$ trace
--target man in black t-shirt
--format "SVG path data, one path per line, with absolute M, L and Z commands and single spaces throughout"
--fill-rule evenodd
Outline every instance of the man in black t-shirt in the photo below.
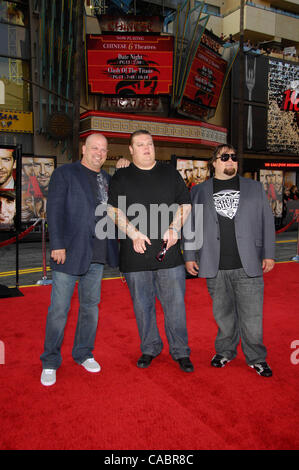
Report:
M 193 366 L 189 358 L 190 350 L 188 343 L 184 297 L 185 293 L 185 271 L 183 258 L 181 253 L 179 235 L 182 227 L 191 209 L 189 193 L 180 175 L 172 165 L 156 162 L 153 139 L 149 132 L 143 130 L 132 133 L 129 147 L 133 162 L 126 168 L 119 169 L 112 178 L 109 189 L 108 212 L 120 230 L 120 269 L 124 274 L 132 299 L 141 342 L 142 355 L 137 362 L 137 367 L 144 368 L 149 366 L 154 357 L 158 356 L 162 350 L 163 346 L 157 325 L 155 308 L 156 298 L 160 300 L 165 316 L 165 329 L 172 358 L 177 361 L 184 372 L 193 372 Z
M 193 207 L 191 216 L 196 230 L 196 222 L 194 214 L 196 204 L 203 204 L 203 243 L 202 248 L 185 244 L 184 256 L 189 274 L 207 278 L 207 285 L 213 301 L 213 314 L 218 327 L 218 332 L 215 343 L 216 354 L 210 363 L 215 367 L 223 367 L 230 361 L 236 357 L 238 344 L 241 338 L 242 348 L 248 365 L 256 370 L 259 375 L 269 377 L 273 374 L 266 360 L 266 349 L 263 343 L 263 273 L 269 272 L 274 266 L 275 250 L 275 231 L 273 215 L 262 185 L 258 182 L 237 175 L 238 164 L 236 152 L 232 146 L 224 144 L 217 147 L 214 152 L 212 163 L 215 173 L 213 178 L 193 188 L 191 192 Z

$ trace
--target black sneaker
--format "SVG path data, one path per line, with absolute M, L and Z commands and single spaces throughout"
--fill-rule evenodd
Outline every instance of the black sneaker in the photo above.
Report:
M 219 354 L 216 354 L 212 359 L 211 364 L 213 367 L 220 368 L 224 367 L 230 360 L 224 356 Z
M 252 368 L 261 376 L 266 377 L 271 377 L 272 375 L 272 371 L 268 364 L 265 362 L 261 362 L 251 365 L 248 366 Z

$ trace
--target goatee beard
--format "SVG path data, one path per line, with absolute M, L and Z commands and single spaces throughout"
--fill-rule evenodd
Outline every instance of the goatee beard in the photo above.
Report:
M 232 168 L 225 168 L 223 172 L 225 174 L 229 176 L 234 176 L 236 174 L 237 170 L 235 168 L 231 167 Z

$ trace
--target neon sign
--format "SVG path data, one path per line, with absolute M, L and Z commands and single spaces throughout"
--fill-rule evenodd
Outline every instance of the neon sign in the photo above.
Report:
M 299 167 L 299 163 L 295 163 L 279 162 L 271 162 L 269 163 L 265 163 L 264 166 L 267 167 L 287 167 L 285 168 L 294 167 Z
M 296 90 L 289 89 L 285 91 L 284 92 L 284 98 L 282 106 L 282 109 L 286 111 L 294 111 L 299 112 L 299 95 Z

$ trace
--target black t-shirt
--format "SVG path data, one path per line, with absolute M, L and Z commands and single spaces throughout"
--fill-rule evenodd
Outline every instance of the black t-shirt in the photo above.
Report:
M 238 208 L 240 195 L 239 184 L 239 176 L 237 175 L 228 180 L 213 179 L 213 195 L 215 208 L 218 216 L 220 235 L 220 258 L 219 269 L 228 270 L 242 268 L 242 265 L 239 254 L 235 234 L 235 223 L 234 219 Z
M 132 163 L 129 167 L 117 171 L 110 181 L 108 204 L 117 207 L 123 211 L 131 223 L 151 240 L 151 245 L 146 244 L 147 248 L 144 254 L 136 253 L 133 248 L 133 241 L 120 232 L 120 272 L 132 272 L 171 268 L 184 263 L 180 247 L 180 240 L 168 250 L 162 262 L 156 261 L 156 256 L 161 249 L 163 236 L 174 216 L 179 205 L 191 203 L 188 190 L 178 171 L 170 164 L 157 162 L 151 170 L 141 170 Z M 160 216 L 157 215 L 161 209 Z
M 94 200 L 94 210 L 96 210 L 97 205 L 101 203 L 107 203 L 108 183 L 103 173 L 104 172 L 97 172 L 93 171 L 82 165 L 82 169 L 86 172 L 90 183 L 93 194 Z M 95 234 L 93 236 L 93 254 L 92 258 L 91 263 L 96 263 L 107 264 L 107 238 L 101 240 L 97 238 Z M 95 216 L 95 225 L 102 217 Z M 106 215 L 106 211 L 105 213 L 104 218 Z

